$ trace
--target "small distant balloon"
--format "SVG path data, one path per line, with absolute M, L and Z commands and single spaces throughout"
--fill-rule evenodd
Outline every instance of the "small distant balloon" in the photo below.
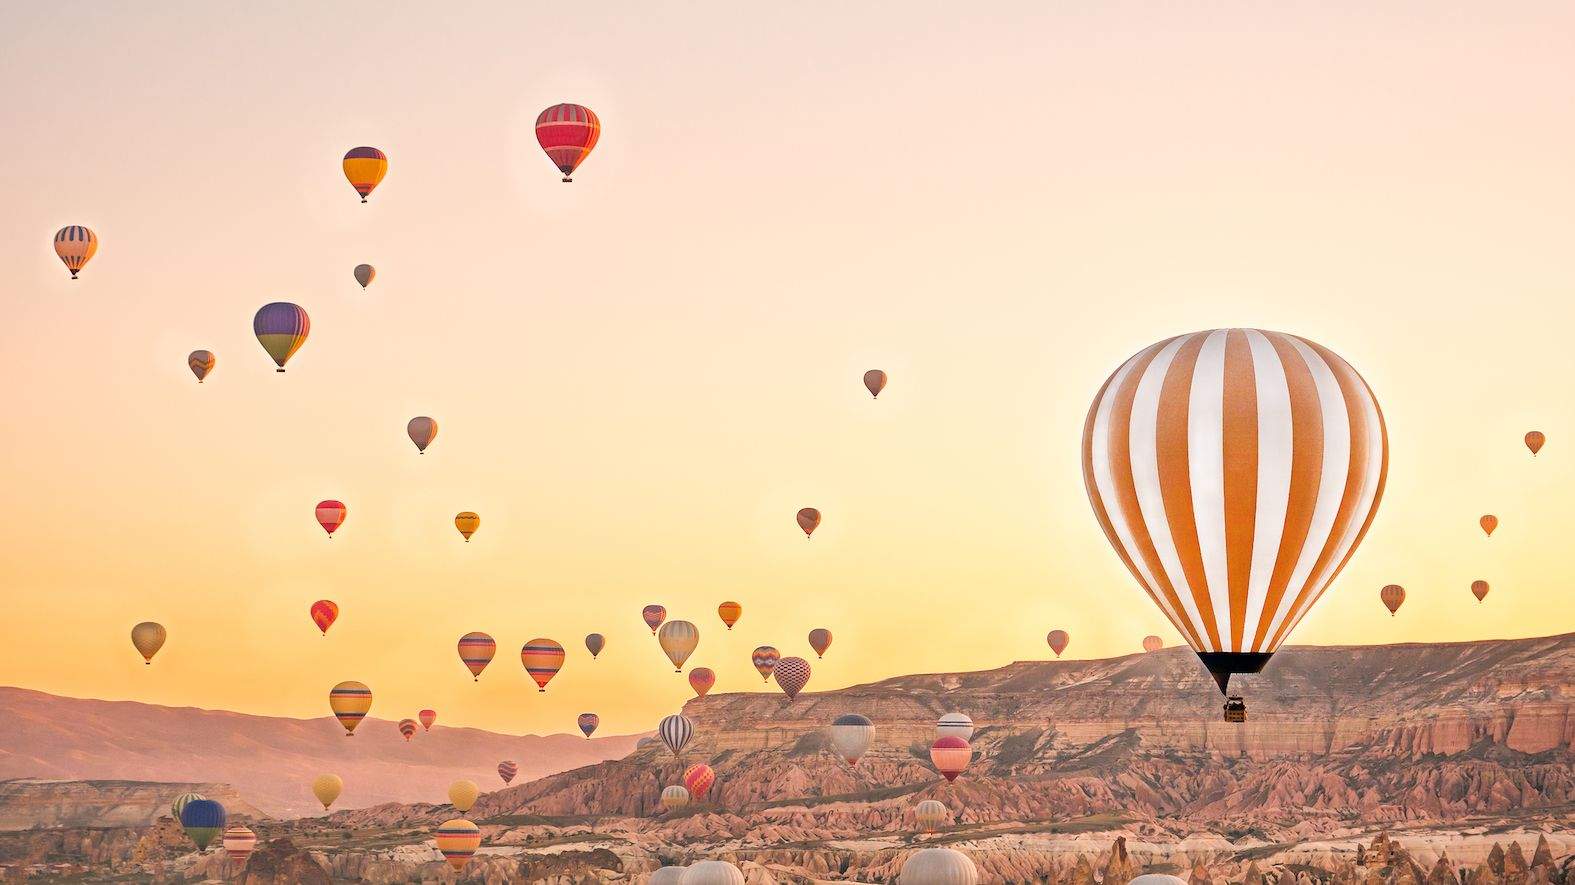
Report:
M 385 176 L 388 166 L 387 155 L 382 151 L 374 147 L 362 146 L 353 148 L 344 155 L 342 166 L 346 178 L 361 198 L 361 203 L 367 203 L 367 198 Z
M 581 713 L 577 718 L 577 726 L 588 740 L 599 726 L 599 716 L 595 713 Z
M 948 821 L 949 814 L 945 805 L 935 799 L 926 799 L 917 803 L 914 808 L 916 822 L 920 828 L 926 831 L 933 831 Z
M 339 607 L 334 601 L 324 599 L 314 602 L 311 606 L 309 611 L 311 619 L 325 637 L 329 629 L 337 619 L 339 612 Z
M 480 794 L 479 786 L 470 780 L 457 780 L 450 785 L 448 792 L 450 802 L 456 810 L 462 813 L 469 812 Z
M 1489 590 L 1489 583 L 1484 580 L 1474 580 L 1471 585 L 1471 591 L 1479 602 L 1483 601 Z
M 742 613 L 742 608 L 740 604 L 734 601 L 726 601 L 718 605 L 718 613 L 720 618 L 726 626 L 730 631 L 740 618 Z
M 1066 631 L 1057 629 L 1049 632 L 1046 638 L 1047 644 L 1058 658 L 1069 645 L 1069 635 Z
M 658 634 L 659 645 L 675 667 L 675 672 L 681 672 L 684 663 L 697 647 L 699 640 L 698 630 L 693 623 L 682 620 L 675 620 L 662 624 Z
M 529 641 L 522 647 L 521 660 L 529 675 L 537 685 L 540 692 L 545 692 L 547 683 L 560 671 L 566 656 L 564 648 L 556 641 L 544 638 L 537 638 Z
M 1405 591 L 1402 586 L 1395 584 L 1390 584 L 1383 587 L 1380 592 L 1380 598 L 1385 607 L 1394 615 L 1405 600 Z
M 826 628 L 817 628 L 810 631 L 808 638 L 809 645 L 817 653 L 817 659 L 823 658 L 824 653 L 832 643 L 832 633 Z
M 355 279 L 364 290 L 374 281 L 376 274 L 376 270 L 372 265 L 363 263 L 357 265 L 354 269 L 353 274 Z
M 930 755 L 936 770 L 944 776 L 948 782 L 953 782 L 965 769 L 971 759 L 971 747 L 967 740 L 953 736 L 944 736 L 939 738 L 932 744 Z
M 687 788 L 681 785 L 668 785 L 662 792 L 660 799 L 662 806 L 668 810 L 676 810 L 687 806 L 691 800 L 691 796 Z
M 337 774 L 324 774 L 319 776 L 313 781 L 311 790 L 326 811 L 341 794 L 343 787 L 343 781 Z
M 585 645 L 587 649 L 593 656 L 593 660 L 597 658 L 605 646 L 605 639 L 603 635 L 598 633 L 590 633 L 585 638 Z
M 424 709 L 419 712 L 417 717 L 423 728 L 423 730 L 429 732 L 437 717 L 436 711 L 430 709 Z
M 1487 514 L 1480 517 L 1479 524 L 1487 536 L 1491 536 L 1498 525 L 1499 521 L 1497 517 L 1491 514 Z
M 482 632 L 470 632 L 461 637 L 458 642 L 458 654 L 464 664 L 472 674 L 475 681 L 479 681 L 479 676 L 495 656 L 496 644 L 491 636 Z
M 229 861 L 239 866 L 244 866 L 255 848 L 257 841 L 256 833 L 248 827 L 236 824 L 228 827 L 224 832 L 221 844 Z
M 467 543 L 471 537 L 479 528 L 480 520 L 477 513 L 469 511 L 464 511 L 457 514 L 454 519 L 454 525 Z
M 455 871 L 462 871 L 476 852 L 482 840 L 482 835 L 478 826 L 470 820 L 458 818 L 443 823 L 435 830 L 435 844 L 445 860 Z
M 320 501 L 315 508 L 315 516 L 320 525 L 331 539 L 333 534 L 345 521 L 347 514 L 347 509 L 342 502 L 332 499 Z
M 1545 443 L 1546 439 L 1545 435 L 1539 431 L 1534 430 L 1526 433 L 1524 439 L 1525 445 L 1535 457 L 1539 452 Z
M 506 786 L 511 783 L 512 779 L 516 776 L 518 769 L 517 763 L 511 760 L 504 760 L 499 763 L 497 767 L 497 771 L 500 778 Z
M 752 653 L 752 664 L 762 676 L 764 682 L 769 680 L 780 659 L 780 654 L 776 648 L 769 646 L 759 646 Z
M 805 534 L 807 538 L 811 537 L 821 521 L 821 512 L 815 508 L 801 508 L 796 515 L 797 524 Z
M 674 714 L 663 718 L 660 722 L 657 731 L 659 737 L 672 753 L 676 756 L 680 754 L 683 748 L 693 736 L 694 726 L 693 721 L 680 714 Z
M 884 371 L 876 369 L 865 371 L 862 382 L 873 398 L 877 398 L 887 384 L 888 376 Z
M 373 699 L 372 692 L 365 684 L 355 681 L 344 681 L 334 686 L 330 691 L 329 704 L 331 710 L 340 723 L 345 729 L 347 737 L 352 737 L 355 729 L 365 717 L 371 707 Z
M 601 126 L 596 114 L 584 106 L 570 103 L 562 103 L 543 110 L 536 120 L 535 131 L 540 146 L 563 175 L 562 182 L 571 182 L 573 173 L 589 155 L 598 142 Z
M 703 799 L 715 781 L 714 771 L 707 764 L 701 763 L 690 766 L 684 773 L 682 779 L 685 787 L 689 792 L 692 798 L 698 800 Z
M 438 424 L 433 418 L 426 416 L 417 416 L 407 421 L 407 434 L 417 448 L 422 455 L 438 433 Z
M 154 622 L 140 622 L 132 628 L 131 637 L 134 647 L 144 657 L 146 665 L 151 665 L 151 661 L 154 656 L 163 646 L 167 638 L 167 631 L 161 624 Z
M 212 352 L 205 350 L 197 350 L 190 353 L 188 357 L 188 367 L 201 384 L 216 365 L 216 358 Z
M 652 604 L 644 607 L 642 611 L 642 618 L 646 624 L 650 627 L 652 634 L 656 635 L 658 628 L 664 621 L 666 617 L 666 612 L 665 607 L 656 604 Z
M 185 805 L 194 800 L 207 798 L 202 794 L 193 792 L 187 792 L 178 796 L 172 801 L 171 808 L 173 818 L 178 822 Z
M 397 725 L 397 729 L 407 742 L 411 741 L 418 727 L 416 720 L 407 718 L 399 721 Z
M 54 238 L 54 249 L 57 255 L 69 270 L 72 279 L 77 279 L 78 273 L 95 254 L 98 247 L 98 239 L 94 232 L 82 225 L 69 225 L 59 230 Z
M 842 758 L 850 765 L 856 765 L 869 748 L 874 736 L 874 726 L 870 719 L 860 714 L 845 714 L 835 719 L 829 729 L 829 739 L 835 753 Z
M 716 683 L 716 675 L 712 669 L 704 667 L 699 667 L 691 670 L 688 680 L 697 697 L 703 698 Z
M 811 666 L 805 659 L 797 657 L 788 657 L 778 660 L 773 674 L 779 686 L 786 695 L 789 701 L 794 700 L 807 683 L 811 674 Z
M 274 302 L 264 305 L 254 316 L 254 334 L 265 351 L 276 364 L 278 373 L 283 373 L 287 362 L 306 343 L 311 327 L 309 316 L 299 305 L 287 302 Z
M 1156 635 L 1147 635 L 1142 641 L 1142 647 L 1145 652 L 1154 652 L 1163 648 L 1163 642 L 1162 638 Z

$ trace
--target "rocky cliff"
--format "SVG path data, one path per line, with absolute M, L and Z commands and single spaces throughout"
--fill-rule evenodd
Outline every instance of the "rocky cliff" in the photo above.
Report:
M 170 814 L 171 802 L 182 793 L 195 792 L 221 802 L 233 818 L 256 819 L 267 816 L 248 803 L 230 785 L 210 783 L 154 783 L 130 781 L 65 781 L 38 779 L 0 780 L 0 830 L 16 830 L 67 827 L 121 827 L 149 825 Z

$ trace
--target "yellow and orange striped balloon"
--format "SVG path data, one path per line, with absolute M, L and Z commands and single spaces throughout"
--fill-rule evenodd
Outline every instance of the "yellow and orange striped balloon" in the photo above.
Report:
M 367 198 L 385 176 L 388 166 L 387 157 L 382 150 L 372 147 L 363 146 L 354 148 L 344 155 L 342 166 L 345 177 L 361 197 L 361 202 L 366 204 Z
M 742 608 L 740 604 L 734 601 L 725 601 L 718 606 L 718 613 L 720 618 L 730 631 L 741 617 L 742 612 Z
M 330 709 L 346 731 L 346 736 L 351 738 L 355 729 L 365 717 L 372 704 L 373 696 L 367 685 L 357 681 L 344 681 L 334 686 L 330 691 L 329 700 Z
M 537 638 L 529 641 L 522 647 L 521 660 L 529 675 L 536 683 L 540 692 L 545 692 L 546 685 L 561 669 L 566 656 L 563 647 L 556 641 L 544 638 Z
M 435 832 L 435 840 L 437 848 L 444 858 L 455 871 L 462 871 L 479 847 L 482 840 L 482 833 L 476 824 L 466 819 L 457 818 L 445 822 L 439 826 Z

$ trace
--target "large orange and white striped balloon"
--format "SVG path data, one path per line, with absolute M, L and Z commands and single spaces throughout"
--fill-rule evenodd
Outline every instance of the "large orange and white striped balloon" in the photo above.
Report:
M 1320 345 L 1292 335 L 1249 329 L 1221 329 L 1178 336 L 1153 344 L 1127 360 L 1105 383 L 1088 412 L 1083 439 L 1083 473 L 1090 502 L 1111 544 L 1147 593 L 1199 654 L 1224 691 L 1231 673 L 1258 672 L 1336 577 L 1368 530 L 1382 495 L 1387 467 L 1387 435 L 1379 404 L 1365 381 L 1344 359 Z

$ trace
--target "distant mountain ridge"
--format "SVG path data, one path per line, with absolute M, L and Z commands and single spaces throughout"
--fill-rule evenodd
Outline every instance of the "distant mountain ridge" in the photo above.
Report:
M 503 786 L 494 771 L 499 760 L 512 759 L 519 765 L 518 780 L 527 780 L 628 754 L 640 736 L 614 736 L 586 740 L 580 735 L 516 736 L 438 724 L 409 743 L 399 740 L 392 722 L 368 718 L 350 741 L 330 718 L 298 719 L 118 701 L 69 698 L 21 688 L 0 687 L 0 768 L 0 778 L 229 784 L 241 799 L 270 816 L 321 815 L 322 809 L 309 790 L 313 778 L 327 771 L 341 775 L 346 787 L 334 810 L 392 802 L 442 801 L 455 779 L 473 779 L 485 789 Z M 50 819 L 77 821 L 81 816 L 67 807 L 47 811 Z M 389 740 L 364 739 L 372 733 L 395 737 Z M 116 814 L 136 814 L 125 808 Z

